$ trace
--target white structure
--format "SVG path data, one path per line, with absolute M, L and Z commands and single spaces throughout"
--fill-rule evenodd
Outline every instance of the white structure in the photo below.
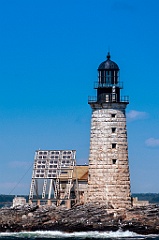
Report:
M 23 197 L 14 197 L 13 202 L 13 207 L 17 206 L 21 206 L 26 204 L 26 199 Z
M 118 65 L 114 62 L 110 60 L 110 56 L 108 52 L 107 60 L 100 64 L 98 70 L 99 76 L 98 81 L 95 85 L 97 92 L 97 98 L 89 98 L 89 103 L 92 109 L 91 131 L 90 142 L 89 168 L 88 181 L 88 202 L 94 202 L 100 204 L 106 204 L 114 208 L 128 208 L 131 206 L 130 187 L 130 183 L 128 159 L 128 149 L 127 138 L 126 121 L 125 110 L 128 103 L 128 98 L 121 99 L 120 94 L 120 90 L 122 87 L 118 77 L 119 69 Z

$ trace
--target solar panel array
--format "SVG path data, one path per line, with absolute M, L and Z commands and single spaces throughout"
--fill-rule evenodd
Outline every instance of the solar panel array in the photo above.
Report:
M 74 150 L 39 150 L 34 153 L 36 154 L 35 155 L 33 169 L 32 179 L 31 183 L 29 199 L 34 199 L 34 196 L 41 196 L 42 200 L 46 198 L 47 195 L 49 199 L 50 199 L 52 195 L 52 190 L 53 192 L 54 198 L 67 198 L 67 200 L 70 196 L 70 191 L 72 184 L 73 173 L 76 160 L 76 151 Z M 64 192 L 62 195 L 61 188 L 61 183 L 63 182 L 65 186 L 63 190 Z M 60 194 L 59 196 L 59 192 L 60 190 Z
M 75 155 L 76 151 L 72 150 L 67 150 L 69 151 L 64 150 L 54 151 L 50 150 L 46 151 L 42 151 L 38 150 L 35 154 L 34 164 L 33 171 L 33 178 L 56 178 L 60 176 L 60 175 L 69 174 L 68 172 L 74 165 L 75 159 Z

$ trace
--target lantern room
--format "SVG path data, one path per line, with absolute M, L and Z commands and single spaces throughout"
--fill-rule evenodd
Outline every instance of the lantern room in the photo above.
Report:
M 95 89 L 97 89 L 97 101 L 98 103 L 109 102 L 120 102 L 121 99 L 120 94 L 120 89 L 122 88 L 122 84 L 119 81 L 119 68 L 117 64 L 110 59 L 111 57 L 109 52 L 108 52 L 106 61 L 103 62 L 99 65 L 98 70 L 98 81 L 99 82 L 95 83 Z
M 98 68 L 98 80 L 99 84 L 102 84 L 108 87 L 111 85 L 115 85 L 118 84 L 119 76 L 118 77 L 119 72 L 119 68 L 117 64 L 114 62 L 110 60 L 110 54 L 108 51 L 107 60 L 101 63 Z

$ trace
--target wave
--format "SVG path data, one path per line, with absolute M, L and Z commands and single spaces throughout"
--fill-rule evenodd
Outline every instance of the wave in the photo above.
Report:
M 115 232 L 101 232 L 95 231 L 81 232 L 77 232 L 69 233 L 58 231 L 41 231 L 29 232 L 9 233 L 0 233 L 0 240 L 3 239 L 19 239 L 17 238 L 24 239 L 69 239 L 67 238 L 72 239 L 141 239 L 159 239 L 159 235 L 140 235 L 133 232 L 127 231 L 123 231 L 119 230 Z

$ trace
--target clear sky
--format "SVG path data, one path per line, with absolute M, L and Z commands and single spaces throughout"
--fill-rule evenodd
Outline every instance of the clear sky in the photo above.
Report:
M 127 109 L 127 121 L 131 183 L 132 193 L 147 192 L 159 192 L 159 180 L 158 176 L 159 166 L 159 48 L 159 0 L 49 0 L 0 0 L 0 7 L 0 142 L 0 194 L 29 194 L 32 170 L 31 165 L 34 159 L 34 152 L 38 149 L 77 149 L 77 164 L 88 164 L 91 109 L 87 102 L 88 95 L 94 96 L 93 84 L 97 79 L 97 69 L 100 63 L 105 60 L 108 50 L 110 50 L 112 60 L 120 66 L 120 81 L 124 82 L 123 95 L 129 95 L 130 103 Z

